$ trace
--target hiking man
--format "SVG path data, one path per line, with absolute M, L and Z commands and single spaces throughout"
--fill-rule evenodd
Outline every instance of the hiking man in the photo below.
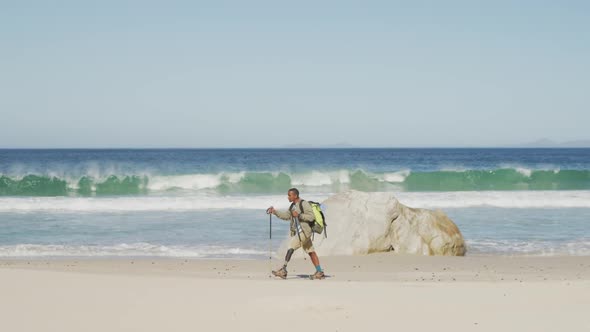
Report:
M 325 275 L 320 265 L 319 259 L 316 253 L 311 240 L 312 232 L 311 224 L 315 219 L 310 203 L 300 198 L 298 189 L 292 187 L 288 192 L 288 199 L 291 205 L 288 211 L 281 211 L 275 210 L 272 206 L 267 209 L 267 214 L 272 214 L 284 220 L 290 220 L 290 236 L 289 247 L 282 268 L 272 271 L 273 275 L 286 280 L 287 274 L 287 266 L 294 251 L 301 247 L 310 257 L 316 269 L 315 274 L 311 275 L 309 279 L 324 279 Z

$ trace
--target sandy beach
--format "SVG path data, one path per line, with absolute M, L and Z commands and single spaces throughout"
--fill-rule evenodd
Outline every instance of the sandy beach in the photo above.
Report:
M 308 281 L 305 276 L 312 271 L 312 265 L 299 254 L 291 263 L 287 281 L 269 278 L 270 263 L 266 261 L 155 259 L 145 258 L 0 260 L 0 308 L 4 331 L 203 331 L 237 330 L 242 331 L 287 331 L 320 329 L 330 331 L 392 330 L 515 331 L 590 331 L 590 257 L 507 257 L 497 256 L 429 257 L 387 254 L 346 257 L 322 257 L 328 278 L 320 281 Z M 277 266 L 281 261 L 274 259 L 271 266 Z

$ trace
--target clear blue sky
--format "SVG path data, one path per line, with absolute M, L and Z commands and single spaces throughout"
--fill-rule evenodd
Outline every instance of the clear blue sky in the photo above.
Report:
M 0 12 L 0 147 L 272 147 L 298 143 L 326 145 L 344 142 L 357 146 L 494 146 L 516 144 L 544 138 L 562 141 L 590 138 L 590 1 L 377 1 L 207 1 L 1 1 Z

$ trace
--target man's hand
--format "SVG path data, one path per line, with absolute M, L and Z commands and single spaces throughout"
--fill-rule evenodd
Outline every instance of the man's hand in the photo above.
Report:
M 275 212 L 275 211 L 274 207 L 270 206 L 272 207 L 269 207 L 266 211 L 267 214 L 274 214 Z
M 292 212 L 292 216 L 297 218 L 299 214 L 298 212 L 293 210 Z

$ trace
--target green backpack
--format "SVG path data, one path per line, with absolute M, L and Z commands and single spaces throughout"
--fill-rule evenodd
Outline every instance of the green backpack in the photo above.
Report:
M 320 234 L 324 233 L 324 237 L 327 238 L 327 225 L 325 216 L 321 208 L 321 204 L 317 202 L 311 201 L 307 201 L 310 203 L 315 219 L 310 225 L 314 233 Z M 302 203 L 303 201 L 302 199 L 299 203 L 300 210 L 303 214 L 304 211 Z

